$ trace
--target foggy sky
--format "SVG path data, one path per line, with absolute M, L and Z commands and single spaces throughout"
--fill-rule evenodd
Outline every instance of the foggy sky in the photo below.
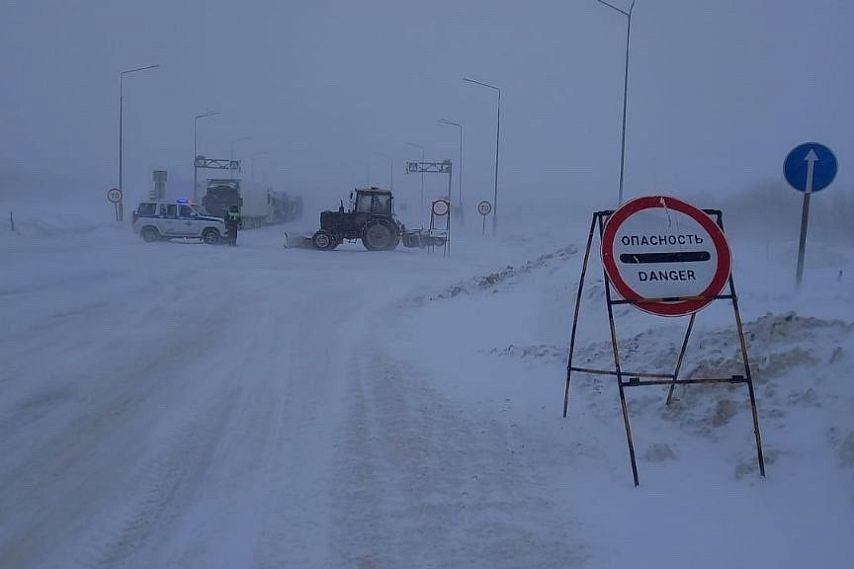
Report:
M 249 174 L 249 155 L 258 152 L 256 175 L 269 177 L 286 190 L 335 196 L 367 181 L 387 186 L 388 163 L 374 152 L 394 155 L 396 190 L 417 191 L 417 177 L 403 175 L 403 161 L 420 155 L 404 142 L 426 145 L 428 158 L 457 158 L 457 129 L 436 125 L 441 116 L 465 124 L 464 193 L 470 201 L 491 197 L 495 127 L 495 93 L 463 82 L 465 75 L 502 87 L 501 197 L 507 201 L 535 199 L 614 205 L 618 182 L 625 18 L 591 0 L 489 1 L 442 0 L 413 2 L 399 0 L 225 1 L 2 0 L 0 11 L 0 173 L 49 173 L 84 180 L 96 194 L 117 183 L 118 78 L 120 70 L 157 63 L 163 67 L 125 78 L 125 188 L 131 197 L 148 191 L 152 168 L 169 169 L 171 186 L 191 187 L 194 115 L 213 109 L 223 114 L 199 122 L 200 154 L 227 158 L 233 138 L 251 136 L 236 146 Z M 841 165 L 834 191 L 852 192 L 854 152 L 854 80 L 852 76 L 854 5 L 850 0 L 637 0 L 632 33 L 626 195 L 654 192 L 688 195 L 745 191 L 760 181 L 780 179 L 784 156 L 795 144 L 812 139 L 833 147 Z M 439 192 L 445 181 L 430 179 L 430 192 Z

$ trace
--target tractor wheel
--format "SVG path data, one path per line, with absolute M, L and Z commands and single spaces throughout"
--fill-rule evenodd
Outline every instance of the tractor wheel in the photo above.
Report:
M 149 243 L 161 240 L 161 235 L 157 229 L 153 227 L 144 227 L 141 232 L 141 236 L 144 241 Z
M 319 250 L 325 251 L 334 249 L 338 244 L 334 236 L 330 233 L 324 230 L 318 230 L 312 237 L 312 245 Z
M 388 250 L 394 249 L 398 243 L 399 236 L 397 231 L 390 224 L 380 221 L 368 225 L 365 229 L 362 237 L 362 241 L 365 248 L 371 251 Z

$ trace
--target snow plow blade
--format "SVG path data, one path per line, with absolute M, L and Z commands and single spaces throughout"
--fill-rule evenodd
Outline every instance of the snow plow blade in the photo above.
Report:
M 447 240 L 447 233 L 435 230 L 432 231 L 420 229 L 421 230 L 410 230 L 404 231 L 401 235 L 401 240 L 404 246 L 408 248 L 442 247 Z
M 294 248 L 315 249 L 312 239 L 312 234 L 308 233 L 286 233 L 284 235 L 284 248 Z

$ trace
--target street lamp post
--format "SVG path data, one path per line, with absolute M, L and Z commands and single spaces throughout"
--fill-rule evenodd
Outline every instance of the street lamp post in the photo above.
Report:
M 119 146 L 118 185 L 119 190 L 123 191 L 123 82 L 125 75 L 161 67 L 159 64 L 146 66 L 127 70 L 120 72 L 120 102 L 119 125 Z M 123 221 L 123 205 L 121 201 L 119 203 L 119 221 Z
M 459 164 L 458 187 L 458 208 L 461 214 L 463 210 L 462 199 L 462 185 L 463 163 L 463 124 L 455 122 L 443 118 L 438 121 L 440 125 L 456 126 L 459 130 Z
M 210 111 L 194 116 L 194 150 L 193 167 L 194 171 L 193 194 L 193 201 L 198 202 L 197 174 L 196 159 L 198 155 L 197 144 L 197 128 L 199 119 L 215 116 L 221 114 L 216 111 Z
M 497 115 L 496 138 L 495 163 L 494 185 L 493 208 L 492 214 L 493 216 L 493 237 L 497 232 L 497 199 L 499 164 L 500 127 L 500 110 L 501 92 L 499 88 L 495 86 L 469 78 L 462 79 L 468 82 L 492 89 L 497 92 Z
M 623 104 L 622 127 L 621 158 L 619 189 L 619 204 L 623 204 L 624 192 L 624 181 L 626 138 L 627 105 L 629 69 L 630 45 L 632 15 L 636 0 L 632 0 L 631 4 L 627 12 L 603 0 L 595 0 L 605 6 L 606 6 L 627 17 L 627 32 L 625 64 Z
M 424 173 L 422 170 L 421 174 L 420 187 L 420 218 L 423 224 L 424 216 Z M 421 145 L 414 143 L 410 142 L 406 142 L 405 144 L 413 147 L 421 149 L 421 161 L 424 162 L 425 158 L 425 148 Z
M 247 136 L 232 139 L 230 147 L 230 162 L 233 162 L 235 159 L 235 147 L 237 143 L 247 141 L 253 137 Z M 234 170 L 230 170 L 231 174 L 231 179 L 234 179 Z

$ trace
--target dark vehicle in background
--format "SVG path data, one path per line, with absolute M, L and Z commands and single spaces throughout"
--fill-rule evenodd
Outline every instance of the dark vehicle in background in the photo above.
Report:
M 274 192 L 253 181 L 233 179 L 209 179 L 206 192 L 202 199 L 202 205 L 211 216 L 224 217 L 231 206 L 237 206 L 240 211 L 242 221 L 245 227 L 250 228 L 277 223 L 282 223 L 296 219 L 302 215 L 302 197 L 293 197 L 284 192 Z

